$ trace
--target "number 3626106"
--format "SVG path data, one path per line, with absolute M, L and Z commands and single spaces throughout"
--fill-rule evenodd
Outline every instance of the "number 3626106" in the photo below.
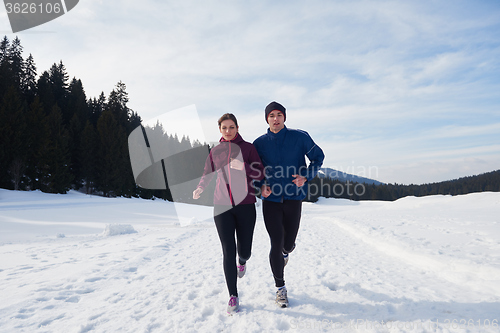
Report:
M 33 14 L 40 13 L 40 14 L 44 13 L 49 14 L 53 13 L 57 14 L 64 10 L 63 9 L 60 2 L 52 4 L 52 3 L 39 4 L 33 3 L 6 3 L 5 6 L 8 14 L 14 13 L 17 14 Z

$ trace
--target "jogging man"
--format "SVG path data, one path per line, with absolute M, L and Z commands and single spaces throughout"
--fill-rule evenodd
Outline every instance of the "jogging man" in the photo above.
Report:
M 264 165 L 266 178 L 260 184 L 263 201 L 263 214 L 266 227 L 271 240 L 270 264 L 277 289 L 276 294 L 276 303 L 282 307 L 288 307 L 287 290 L 285 286 L 284 273 L 284 268 L 288 261 L 289 255 L 295 248 L 295 242 L 299 229 L 301 214 L 302 201 L 306 196 L 307 187 L 305 183 L 315 177 L 324 160 L 324 154 L 320 147 L 316 145 L 307 132 L 301 130 L 289 129 L 285 126 L 286 114 L 286 108 L 277 102 L 271 102 L 265 109 L 265 118 L 269 126 L 267 133 L 256 139 L 253 143 Z M 306 166 L 305 156 L 310 160 L 310 165 Z

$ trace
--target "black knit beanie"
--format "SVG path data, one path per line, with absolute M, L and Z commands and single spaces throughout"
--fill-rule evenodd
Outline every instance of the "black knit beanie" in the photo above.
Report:
M 285 107 L 278 103 L 274 101 L 272 102 L 266 106 L 265 111 L 265 118 L 267 123 L 268 121 L 268 117 L 271 112 L 275 110 L 277 110 L 283 113 L 284 117 L 284 120 L 286 120 L 286 111 Z

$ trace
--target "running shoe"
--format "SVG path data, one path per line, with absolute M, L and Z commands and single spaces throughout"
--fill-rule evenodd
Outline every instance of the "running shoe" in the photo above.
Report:
M 242 265 L 239 265 L 237 266 L 238 278 L 242 278 L 245 274 L 246 270 L 246 264 Z
M 286 266 L 289 260 L 289 253 L 285 254 L 283 253 L 284 262 L 284 266 Z
M 227 309 L 227 313 L 231 315 L 234 313 L 240 312 L 239 311 L 239 298 L 236 296 L 231 296 L 229 301 Z
M 276 303 L 283 308 L 287 307 L 289 303 L 288 301 L 287 294 L 287 290 L 285 286 L 284 286 L 280 288 L 279 288 L 276 293 Z

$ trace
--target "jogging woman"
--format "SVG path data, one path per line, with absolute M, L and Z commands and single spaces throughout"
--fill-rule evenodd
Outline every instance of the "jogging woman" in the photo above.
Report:
M 211 180 L 215 172 L 217 172 L 217 178 L 214 196 L 214 219 L 223 250 L 223 265 L 226 282 L 230 297 L 227 312 L 231 314 L 239 311 L 239 301 L 237 287 L 237 277 L 242 278 L 246 271 L 246 263 L 251 255 L 252 242 L 256 218 L 255 204 L 256 200 L 254 187 L 252 185 L 252 180 L 260 180 L 264 178 L 264 168 L 255 147 L 250 143 L 243 140 L 238 132 L 239 128 L 236 118 L 233 114 L 226 113 L 218 121 L 219 129 L 222 135 L 218 145 L 212 149 L 206 161 L 203 176 L 200 181 L 197 188 L 193 193 L 193 198 L 197 200 Z M 235 260 L 238 253 L 238 266 Z

